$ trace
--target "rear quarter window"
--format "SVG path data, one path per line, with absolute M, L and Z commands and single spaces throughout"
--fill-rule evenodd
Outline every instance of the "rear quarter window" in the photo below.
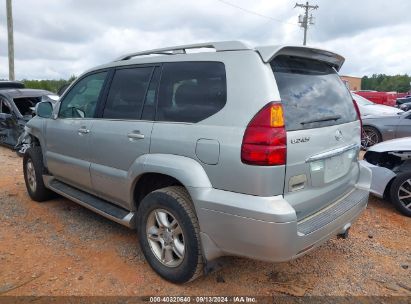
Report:
M 352 101 L 352 97 L 337 73 L 332 67 L 323 62 L 311 59 L 283 55 L 277 57 L 270 63 L 276 80 L 284 110 L 286 122 L 286 129 L 289 131 L 316 128 L 352 122 L 358 118 Z
M 157 116 L 157 120 L 161 121 L 182 122 L 196 123 L 213 115 L 222 109 L 226 103 L 226 76 L 224 63 L 218 62 L 174 62 L 174 63 L 164 63 L 161 79 L 158 104 Z

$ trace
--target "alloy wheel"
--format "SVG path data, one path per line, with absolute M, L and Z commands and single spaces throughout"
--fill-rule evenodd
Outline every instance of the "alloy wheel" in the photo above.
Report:
M 33 163 L 30 159 L 27 161 L 26 168 L 26 174 L 28 183 L 31 191 L 34 192 L 36 191 L 37 184 L 36 180 L 36 176 L 34 167 Z
M 180 265 L 184 259 L 185 251 L 184 235 L 180 224 L 172 213 L 163 209 L 154 209 L 149 215 L 147 219 L 146 232 L 147 238 L 151 249 L 156 258 L 164 265 L 168 267 L 176 267 Z
M 399 188 L 398 192 L 398 196 L 399 200 L 404 207 L 410 210 L 411 210 L 411 179 L 407 179 L 407 180 L 403 182 Z
M 367 148 L 372 146 L 378 143 L 379 141 L 379 136 L 375 130 L 371 129 L 367 129 L 363 131 L 363 135 L 361 141 L 363 148 Z

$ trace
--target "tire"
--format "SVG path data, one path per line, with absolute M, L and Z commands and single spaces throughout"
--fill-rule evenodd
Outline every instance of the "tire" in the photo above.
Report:
M 27 150 L 23 157 L 23 169 L 25 182 L 27 191 L 32 200 L 39 202 L 45 201 L 49 199 L 53 196 L 53 192 L 46 188 L 43 181 L 43 176 L 44 169 L 42 152 L 40 147 L 36 146 L 37 147 L 32 147 Z
M 411 217 L 411 173 L 402 173 L 397 176 L 394 180 L 391 185 L 390 191 L 390 195 L 391 201 L 399 212 L 409 217 Z M 410 196 L 409 198 L 404 198 L 400 199 L 400 197 L 406 196 Z
M 139 241 L 144 255 L 149 264 L 160 276 L 169 281 L 175 283 L 185 283 L 194 280 L 203 274 L 203 258 L 201 248 L 198 222 L 191 199 L 186 189 L 180 186 L 173 186 L 150 192 L 141 202 L 138 210 L 137 221 L 137 225 Z M 166 227 L 171 227 L 168 231 Z
M 364 126 L 363 129 L 363 137 L 361 141 L 362 143 L 362 147 L 365 149 L 374 145 L 382 141 L 382 136 L 378 129 L 374 127 L 368 126 Z

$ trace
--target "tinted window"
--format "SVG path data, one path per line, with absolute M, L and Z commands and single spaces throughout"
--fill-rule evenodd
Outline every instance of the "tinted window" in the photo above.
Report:
M 122 119 L 140 119 L 146 93 L 150 80 L 153 68 L 151 67 L 144 67 L 140 68 L 129 68 L 116 70 L 112 82 L 103 114 L 103 118 Z
M 177 62 L 173 63 L 164 63 L 160 87 L 157 115 L 157 120 L 166 121 L 185 122 L 189 122 L 193 123 L 198 122 L 216 113 L 223 108 L 226 102 L 226 83 L 225 68 L 223 64 L 218 62 Z
M 316 60 L 287 56 L 278 56 L 273 60 L 271 64 L 284 108 L 286 123 L 286 129 L 290 131 L 294 130 L 315 128 L 345 123 L 354 121 L 357 117 L 350 93 L 345 86 L 334 69 L 325 63 Z
M 94 117 L 95 110 L 99 96 L 103 86 L 107 73 L 108 72 L 102 72 L 90 75 L 83 78 L 76 83 L 65 96 L 61 103 L 59 114 L 59 117 L 64 118 L 90 118 Z

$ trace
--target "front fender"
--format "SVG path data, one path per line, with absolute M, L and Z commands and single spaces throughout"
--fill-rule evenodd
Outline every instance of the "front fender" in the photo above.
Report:
M 378 197 L 383 198 L 384 194 L 385 191 L 387 186 L 392 179 L 396 177 L 396 173 L 389 169 L 388 168 L 376 166 L 364 160 L 360 160 L 360 166 L 367 168 L 372 172 L 371 184 L 369 187 L 369 191 Z
M 43 163 L 47 168 L 46 150 L 45 131 L 45 127 L 46 119 L 36 116 L 29 120 L 26 124 L 24 129 L 25 133 L 29 134 L 34 137 L 39 141 L 42 150 L 43 158 Z
M 363 122 L 363 127 L 371 127 L 376 129 L 381 134 L 383 142 L 384 141 L 389 140 L 395 138 L 395 133 L 396 127 L 394 126 L 381 126 L 376 123 L 368 121 L 367 122 Z

